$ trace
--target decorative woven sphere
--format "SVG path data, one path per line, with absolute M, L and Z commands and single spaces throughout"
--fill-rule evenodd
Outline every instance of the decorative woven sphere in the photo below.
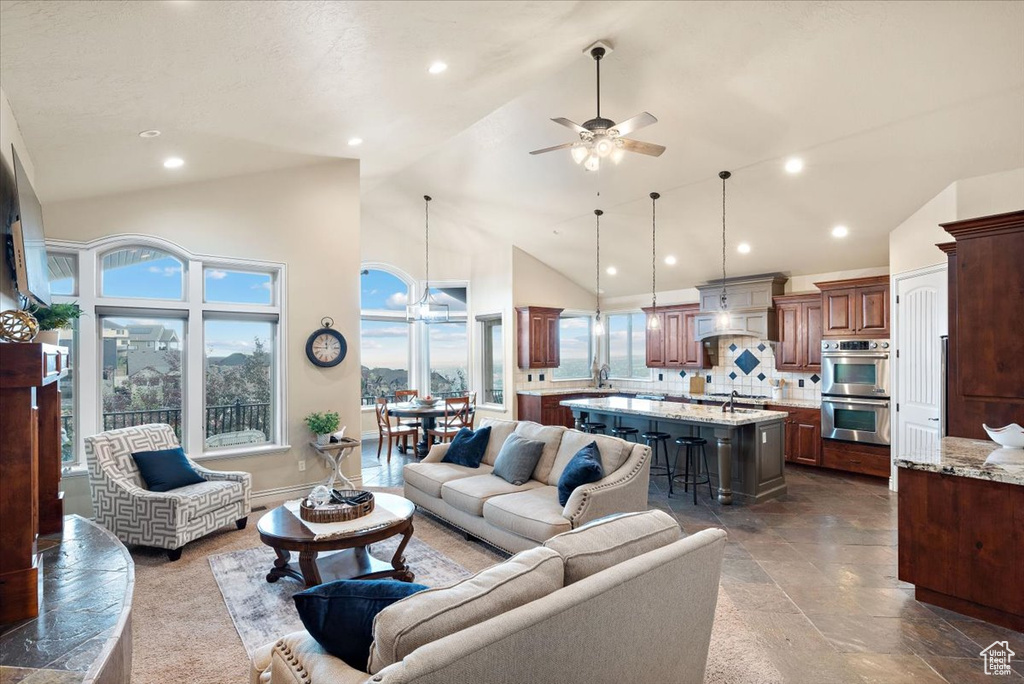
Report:
M 16 310 L 7 310 L 0 313 L 0 339 L 15 342 L 31 342 L 39 331 L 39 325 L 35 317 L 26 311 Z

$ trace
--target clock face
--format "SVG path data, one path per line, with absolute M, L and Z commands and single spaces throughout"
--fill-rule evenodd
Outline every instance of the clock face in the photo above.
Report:
M 335 330 L 328 328 L 323 328 L 314 332 L 307 340 L 306 349 L 307 356 L 313 364 L 323 367 L 330 367 L 338 365 L 345 357 L 347 350 L 347 344 L 343 336 Z

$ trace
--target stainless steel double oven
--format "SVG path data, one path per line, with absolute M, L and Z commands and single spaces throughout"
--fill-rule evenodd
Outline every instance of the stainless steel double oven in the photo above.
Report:
M 891 444 L 890 357 L 891 350 L 889 340 L 827 340 L 822 342 L 822 438 L 885 445 Z

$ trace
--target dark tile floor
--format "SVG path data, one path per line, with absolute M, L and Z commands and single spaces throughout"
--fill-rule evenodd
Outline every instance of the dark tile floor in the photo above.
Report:
M 698 491 L 698 504 L 692 504 L 692 495 L 677 491 L 670 499 L 665 476 L 651 478 L 649 506 L 670 512 L 688 533 L 714 526 L 724 528 L 730 536 L 722 571 L 722 587 L 762 641 L 787 682 L 844 683 L 948 682 L 952 683 L 991 682 L 993 678 L 984 674 L 980 651 L 996 640 L 1008 640 L 1019 661 L 1014 662 L 1015 674 L 1000 681 L 1024 680 L 1024 634 L 915 601 L 912 585 L 897 580 L 897 499 L 883 480 L 787 464 L 788 493 L 784 499 L 751 506 L 722 506 L 710 497 L 706 485 Z M 363 442 L 364 486 L 402 487 L 401 467 L 412 459 L 395 451 L 389 464 L 376 458 L 377 440 Z

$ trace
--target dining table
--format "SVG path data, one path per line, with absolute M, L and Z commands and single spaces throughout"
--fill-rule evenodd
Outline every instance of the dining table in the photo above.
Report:
M 416 445 L 416 452 L 418 456 L 423 457 L 428 453 L 430 446 L 430 438 L 429 431 L 435 429 L 437 419 L 445 417 L 445 405 L 444 400 L 439 400 L 432 405 L 426 405 L 414 402 L 399 402 L 388 405 L 388 416 L 400 418 L 411 418 L 417 420 L 421 426 L 421 439 Z

